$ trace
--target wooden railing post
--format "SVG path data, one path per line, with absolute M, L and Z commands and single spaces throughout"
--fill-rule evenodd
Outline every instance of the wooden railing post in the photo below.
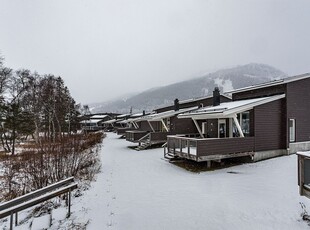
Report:
M 67 217 L 70 217 L 71 213 L 71 189 L 69 189 L 68 196 L 68 213 Z
M 196 149 L 196 161 L 198 161 L 198 141 L 196 139 L 195 143 L 196 147 L 195 145 Z
M 304 195 L 303 193 L 304 177 L 304 157 L 300 156 L 298 156 L 299 160 L 299 168 L 300 170 L 299 175 L 300 183 L 299 187 L 300 185 L 299 189 L 300 195 Z
M 190 147 L 189 140 L 187 140 L 188 152 L 189 155 L 190 153 Z
M 15 215 L 15 226 L 19 225 L 18 224 L 18 212 L 16 212 Z
M 10 219 L 10 230 L 13 230 L 13 212 L 11 212 Z

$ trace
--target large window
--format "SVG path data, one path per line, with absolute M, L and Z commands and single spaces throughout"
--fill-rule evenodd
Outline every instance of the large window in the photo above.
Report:
M 226 120 L 224 119 L 219 119 L 218 122 L 218 137 L 221 138 L 225 138 L 226 136 Z
M 295 142 L 296 140 L 296 127 L 295 129 L 296 124 L 295 119 L 289 119 L 289 138 L 290 142 Z
M 248 111 L 240 113 L 237 116 L 237 121 L 238 119 L 241 128 L 244 135 L 245 136 L 250 136 L 250 112 Z M 237 135 L 234 133 L 238 132 L 237 129 L 237 128 L 235 125 L 233 126 L 234 136 L 239 136 L 241 135 Z

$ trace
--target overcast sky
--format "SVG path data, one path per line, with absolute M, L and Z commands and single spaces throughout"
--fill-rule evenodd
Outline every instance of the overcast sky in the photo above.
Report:
M 0 53 L 5 59 L 5 65 L 12 68 L 27 68 L 40 74 L 51 73 L 62 76 L 76 101 L 84 103 L 101 102 L 132 92 L 137 92 L 157 86 L 161 86 L 195 77 L 212 70 L 255 62 L 271 65 L 291 75 L 310 72 L 310 0 L 288 0 L 140 0 L 0 0 Z

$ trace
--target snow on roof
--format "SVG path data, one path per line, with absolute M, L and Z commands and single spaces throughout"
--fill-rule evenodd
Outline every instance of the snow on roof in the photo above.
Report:
M 188 112 L 194 110 L 198 109 L 197 108 L 197 107 L 198 106 L 184 109 L 176 110 L 178 111 L 173 110 L 165 111 L 166 112 L 152 114 L 145 117 L 145 120 L 152 121 L 160 121 L 162 119 L 174 116 L 178 114 Z
M 226 93 L 234 93 L 243 92 L 245 91 L 257 89 L 266 87 L 278 85 L 285 84 L 296 81 L 301 80 L 308 78 L 310 78 L 310 73 L 305 73 L 305 74 L 289 77 L 277 80 L 275 80 L 263 83 L 250 86 L 234 90 L 225 92 Z
M 89 118 L 92 119 L 103 119 L 109 116 L 107 115 L 93 115 Z
M 90 123 L 97 123 L 103 120 L 101 119 L 93 119 L 89 120 L 84 120 L 79 123 L 85 123 L 83 124 Z
M 187 99 L 180 101 L 179 100 L 179 104 L 183 104 L 185 103 L 197 101 L 205 99 L 213 98 L 213 95 L 210 95 L 208 96 L 195 98 Z M 222 94 L 220 95 L 223 96 L 230 99 L 232 98 L 228 95 Z
M 209 96 L 200 97 L 187 99 L 183 100 L 180 100 L 179 103 L 181 105 L 186 103 L 193 102 L 206 99 L 213 98 L 213 95 L 209 95 Z M 173 103 L 172 105 L 161 107 L 155 110 L 157 110 L 162 109 L 174 106 Z M 226 94 L 222 94 L 220 95 L 229 99 L 230 99 L 232 98 L 228 95 Z
M 285 93 L 280 95 L 251 99 L 234 101 L 230 102 L 221 103 L 220 105 L 216 106 L 210 106 L 201 108 L 197 110 L 188 112 L 188 113 L 181 114 L 177 117 L 184 118 L 188 118 L 205 119 L 213 117 L 223 117 L 246 111 L 251 109 L 256 106 L 260 105 L 280 99 L 285 97 Z
M 295 154 L 302 156 L 303 156 L 307 158 L 310 158 L 310 151 L 300 151 Z
M 116 119 L 113 119 L 103 122 L 105 124 L 111 124 L 116 122 Z
M 130 116 L 130 114 L 121 114 L 123 115 L 118 115 L 117 118 L 124 118 L 128 116 Z
M 130 123 L 136 120 L 134 118 L 130 118 L 128 119 L 122 120 L 119 122 L 117 123 L 125 124 Z
M 129 117 L 134 118 L 143 116 L 143 113 L 135 113 L 137 114 L 133 114 Z
M 143 113 L 136 113 L 138 114 L 133 114 L 129 116 L 131 117 L 127 119 L 115 120 L 115 122 L 125 124 L 130 123 L 136 121 L 143 116 Z M 126 114 L 118 116 L 118 118 L 122 118 L 120 117 L 126 118 L 124 117 L 129 115 L 130 114 Z

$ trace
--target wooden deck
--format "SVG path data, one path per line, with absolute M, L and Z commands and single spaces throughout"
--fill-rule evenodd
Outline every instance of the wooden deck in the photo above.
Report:
M 120 135 L 125 135 L 127 130 L 128 131 L 137 130 L 135 128 L 131 127 L 132 128 L 126 127 L 122 128 L 124 127 L 118 127 L 120 128 L 115 128 L 117 134 Z
M 83 125 L 82 130 L 88 132 L 93 132 L 103 130 L 106 128 L 102 126 L 84 126 Z
M 254 153 L 254 137 L 234 138 L 191 138 L 176 136 L 168 136 L 167 147 L 167 153 L 171 156 L 176 156 L 199 162 L 204 161 L 219 160 L 227 158 L 239 157 L 246 156 L 252 156 Z
M 148 132 L 149 131 L 134 130 L 130 130 L 125 132 L 126 134 L 126 140 L 134 143 L 139 143 L 139 139 L 140 139 L 145 136 Z

